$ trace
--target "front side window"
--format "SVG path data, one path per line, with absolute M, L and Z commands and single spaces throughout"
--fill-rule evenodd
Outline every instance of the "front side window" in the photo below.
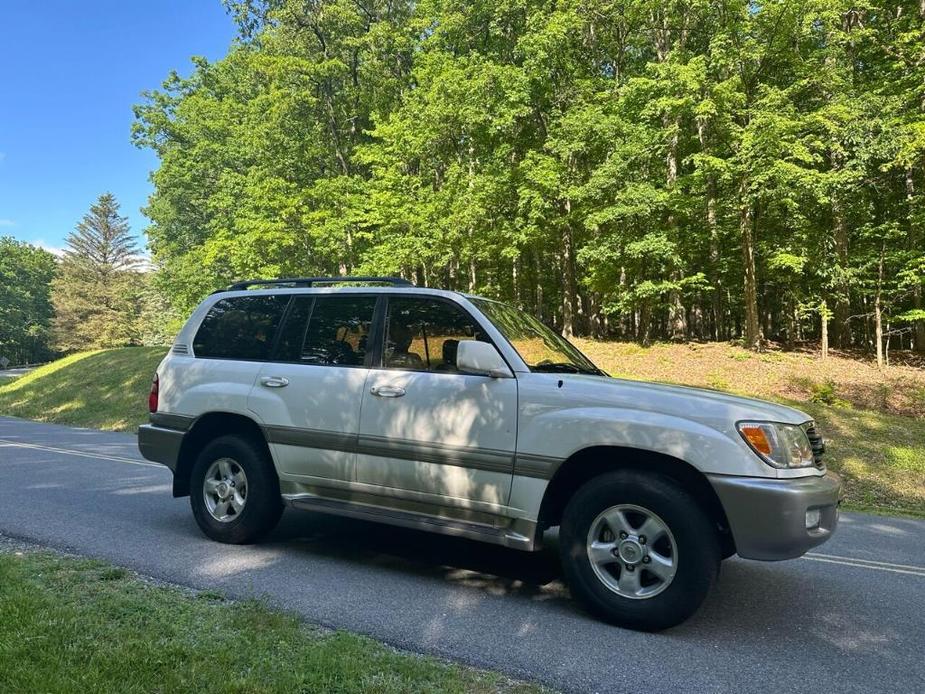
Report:
M 383 355 L 383 367 L 419 371 L 457 373 L 456 354 L 460 341 L 477 339 L 480 330 L 468 315 L 459 308 L 446 302 L 431 298 L 389 298 L 385 335 L 385 347 Z
M 583 373 L 597 375 L 606 375 L 575 347 L 532 315 L 503 303 L 485 299 L 472 299 L 473 302 L 511 344 L 533 372 L 570 373 Z
M 339 296 L 301 296 L 296 298 L 281 336 L 277 356 L 277 360 L 316 365 L 362 366 L 365 361 L 369 334 L 376 302 L 376 297 L 343 295 Z
M 274 338 L 289 297 L 276 295 L 234 297 L 221 300 L 212 307 L 200 326 L 193 341 L 194 354 L 198 357 L 204 357 L 247 360 L 265 360 L 269 357 Z

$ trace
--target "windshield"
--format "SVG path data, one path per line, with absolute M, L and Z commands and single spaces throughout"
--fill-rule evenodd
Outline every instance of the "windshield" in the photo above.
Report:
M 606 375 L 570 343 L 533 316 L 523 311 L 499 302 L 483 299 L 470 299 L 474 304 L 484 313 L 511 344 L 533 372 L 566 373 L 578 373 L 598 375 Z

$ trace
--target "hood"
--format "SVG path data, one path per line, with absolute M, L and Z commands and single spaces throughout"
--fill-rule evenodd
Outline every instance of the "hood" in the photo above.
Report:
M 562 390 L 571 396 L 579 398 L 587 405 L 593 404 L 656 412 L 703 423 L 717 429 L 729 431 L 735 422 L 743 420 L 760 420 L 794 424 L 801 424 L 812 419 L 809 415 L 793 408 L 758 399 L 733 395 L 708 389 L 615 378 L 584 375 L 563 374 L 553 377 L 564 382 Z

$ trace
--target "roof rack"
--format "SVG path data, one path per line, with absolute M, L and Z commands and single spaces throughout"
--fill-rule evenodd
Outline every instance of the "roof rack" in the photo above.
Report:
M 318 284 L 353 283 L 376 284 L 385 284 L 395 286 L 414 286 L 412 282 L 399 277 L 371 276 L 335 276 L 331 277 L 313 277 L 291 278 L 260 279 L 239 281 L 215 292 L 234 291 L 247 289 L 254 286 L 283 287 L 293 288 L 300 287 L 311 287 Z

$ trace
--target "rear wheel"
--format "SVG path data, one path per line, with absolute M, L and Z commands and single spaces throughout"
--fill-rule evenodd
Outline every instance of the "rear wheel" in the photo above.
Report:
M 283 511 L 277 477 L 271 461 L 263 448 L 248 439 L 235 436 L 222 436 L 211 441 L 200 453 L 192 469 L 190 485 L 191 506 L 197 523 L 207 536 L 220 542 L 240 544 L 252 542 L 274 529 Z
M 633 471 L 615 471 L 590 480 L 576 492 L 566 507 L 560 529 L 560 547 L 565 577 L 574 596 L 596 615 L 616 625 L 647 631 L 661 630 L 678 624 L 694 613 L 703 601 L 716 577 L 720 558 L 720 549 L 716 530 L 697 502 L 670 478 Z

